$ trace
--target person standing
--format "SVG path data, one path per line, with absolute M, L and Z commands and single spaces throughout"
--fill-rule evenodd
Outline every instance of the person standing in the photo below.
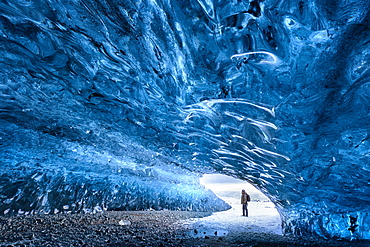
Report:
M 244 216 L 248 217 L 248 201 L 250 201 L 250 197 L 249 194 L 246 193 L 244 189 L 243 189 L 241 193 L 242 193 L 241 196 L 241 201 L 243 213 L 243 217 Z

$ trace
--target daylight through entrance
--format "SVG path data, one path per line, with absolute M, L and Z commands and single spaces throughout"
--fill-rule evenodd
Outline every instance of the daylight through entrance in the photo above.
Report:
M 214 232 L 224 232 L 224 234 L 235 232 L 248 232 L 271 233 L 282 235 L 281 220 L 279 213 L 272 202 L 261 192 L 245 181 L 239 180 L 225 175 L 217 174 L 205 174 L 200 181 L 205 187 L 211 190 L 219 197 L 228 203 L 232 208 L 226 211 L 216 213 L 211 216 L 197 220 L 196 225 L 208 228 L 202 233 L 206 234 Z M 242 217 L 242 207 L 240 198 L 242 188 L 251 196 L 251 200 L 248 204 L 248 217 Z

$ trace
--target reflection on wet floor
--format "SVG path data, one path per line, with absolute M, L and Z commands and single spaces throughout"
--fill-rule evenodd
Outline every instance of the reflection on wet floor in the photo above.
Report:
M 228 232 L 227 230 L 218 229 L 218 230 L 208 228 L 201 228 L 197 229 L 191 230 L 187 232 L 187 237 L 192 237 L 196 238 L 200 237 L 205 238 L 210 237 L 225 236 L 229 233 Z

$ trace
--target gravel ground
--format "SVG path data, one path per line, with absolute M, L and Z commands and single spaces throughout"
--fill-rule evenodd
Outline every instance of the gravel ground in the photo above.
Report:
M 92 246 L 199 246 L 277 246 L 281 247 L 296 246 L 323 246 L 327 247 L 356 246 L 362 247 L 370 246 L 370 242 L 331 241 L 318 239 L 306 239 L 287 237 L 270 233 L 255 233 L 248 231 L 229 232 L 226 236 L 216 232 L 212 235 L 201 235 L 202 229 L 193 228 L 189 225 L 180 223 L 185 220 L 209 216 L 212 213 L 202 212 L 162 211 L 122 211 L 93 214 L 71 214 L 49 215 L 29 215 L 6 217 L 0 217 L 0 246 Z

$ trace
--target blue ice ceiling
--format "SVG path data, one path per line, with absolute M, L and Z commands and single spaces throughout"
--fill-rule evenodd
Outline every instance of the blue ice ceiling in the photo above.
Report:
M 64 0 L 1 0 L 0 8 L 0 214 L 31 213 L 90 212 L 104 210 L 135 210 L 152 209 L 191 210 L 224 210 L 229 206 L 199 185 L 199 177 L 205 173 L 221 173 L 249 181 L 271 198 L 281 212 L 285 233 L 317 235 L 327 237 L 370 239 L 370 78 L 369 64 L 370 50 L 370 2 L 366 0 L 319 0 L 315 1 L 267 0 L 157 0 Z

